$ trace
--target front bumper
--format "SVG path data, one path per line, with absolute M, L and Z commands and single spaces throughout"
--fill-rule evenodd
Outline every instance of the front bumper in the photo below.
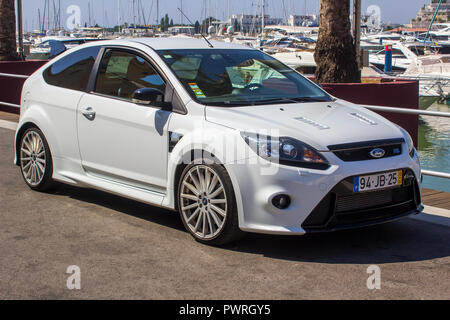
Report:
M 308 232 L 314 232 L 333 231 L 366 226 L 390 221 L 421 212 L 424 208 L 421 204 L 421 197 L 417 180 L 411 169 L 402 169 L 404 180 L 401 186 L 397 187 L 362 193 L 353 193 L 353 177 L 346 178 L 333 188 L 322 200 L 302 224 L 302 228 Z
M 239 217 L 239 226 L 242 231 L 270 234 L 282 234 L 301 235 L 307 233 L 329 231 L 366 226 L 394 220 L 399 218 L 418 213 L 423 210 L 420 191 L 421 185 L 420 179 L 421 173 L 419 160 L 416 154 L 412 159 L 408 154 L 383 159 L 353 162 L 349 163 L 342 161 L 331 153 L 327 153 L 327 157 L 333 165 L 327 170 L 318 170 L 299 168 L 273 164 L 259 158 L 254 160 L 256 164 L 244 164 L 234 163 L 225 165 L 230 175 L 235 191 Z M 396 170 L 404 170 L 405 180 L 401 187 L 366 193 L 366 195 L 353 193 L 352 177 L 356 176 Z M 291 205 L 285 210 L 275 208 L 271 203 L 271 199 L 278 194 L 288 194 L 291 199 Z M 371 199 L 379 200 L 370 202 Z M 357 204 L 366 201 L 361 205 Z

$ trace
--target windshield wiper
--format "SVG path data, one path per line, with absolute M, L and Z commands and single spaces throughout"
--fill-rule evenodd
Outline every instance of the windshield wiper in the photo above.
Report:
M 218 106 L 222 105 L 231 106 L 251 106 L 268 104 L 277 103 L 284 103 L 289 102 L 287 103 L 310 102 L 329 102 L 333 100 L 308 97 L 298 97 L 291 98 L 283 97 L 281 98 L 277 98 L 261 100 L 248 100 L 228 101 L 224 101 L 220 103 L 211 103 L 210 105 Z
M 303 97 L 283 97 L 279 98 L 276 98 L 263 100 L 251 101 L 255 104 L 262 104 L 278 102 L 279 103 L 284 103 L 288 102 L 292 103 L 305 102 L 328 102 L 333 101 L 325 98 L 323 98 Z
M 306 97 L 297 97 L 293 98 L 286 98 L 292 101 L 299 102 L 327 102 L 334 101 L 331 99 L 322 98 Z

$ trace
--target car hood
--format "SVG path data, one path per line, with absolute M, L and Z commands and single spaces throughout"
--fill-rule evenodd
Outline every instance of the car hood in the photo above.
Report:
M 386 139 L 403 138 L 402 132 L 396 125 L 379 115 L 362 107 L 340 100 L 333 102 L 320 102 L 253 106 L 239 107 L 206 107 L 205 115 L 207 121 L 242 131 L 274 135 L 278 133 L 280 137 L 287 136 L 297 139 L 306 143 L 321 151 L 327 151 L 329 145 Z

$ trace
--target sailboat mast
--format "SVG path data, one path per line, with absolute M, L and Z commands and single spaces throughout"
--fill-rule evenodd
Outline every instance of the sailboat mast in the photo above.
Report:
M 47 0 L 47 29 L 49 32 L 50 28 L 50 0 Z
M 134 28 L 136 28 L 136 19 L 135 4 L 135 0 L 133 0 L 132 8 L 133 14 L 133 20 Z
M 61 30 L 62 25 L 61 16 L 61 0 L 59 0 L 58 4 L 58 8 L 59 22 L 59 29 Z
M 55 0 L 53 0 L 53 27 L 55 31 L 57 29 L 57 25 L 58 21 L 57 20 L 57 13 Z
M 182 13 L 183 9 L 183 0 L 180 0 L 180 10 L 181 8 L 180 12 L 181 20 L 180 18 L 181 24 L 182 26 L 184 23 L 184 18 Z
M 137 0 L 137 11 L 138 21 L 138 25 L 141 25 L 142 24 L 140 12 L 141 10 L 141 1 L 139 0 Z
M 118 19 L 118 28 L 120 34 L 121 32 L 121 26 L 120 11 L 120 0 L 117 0 L 117 7 L 118 17 L 117 15 Z
M 425 40 L 429 40 L 428 39 L 432 25 L 433 25 L 439 10 L 440 10 L 440 7 L 443 1 L 444 0 L 440 0 L 435 11 L 429 26 L 425 37 Z
M 262 0 L 262 21 L 261 19 L 262 24 L 262 28 L 261 33 L 264 33 L 265 23 L 265 0 Z
M 156 0 L 156 24 L 159 24 L 160 23 L 159 18 L 159 0 Z
M 141 5 L 141 12 L 142 18 L 144 25 L 147 25 L 147 22 L 145 14 L 144 7 L 142 3 L 142 0 L 139 0 Z

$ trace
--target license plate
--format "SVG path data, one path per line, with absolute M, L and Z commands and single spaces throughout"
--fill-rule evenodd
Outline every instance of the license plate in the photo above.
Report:
M 402 178 L 403 178 L 401 169 L 400 171 L 395 171 L 377 174 L 372 175 L 358 176 L 354 177 L 354 192 L 361 192 L 380 189 L 403 185 L 402 184 Z

